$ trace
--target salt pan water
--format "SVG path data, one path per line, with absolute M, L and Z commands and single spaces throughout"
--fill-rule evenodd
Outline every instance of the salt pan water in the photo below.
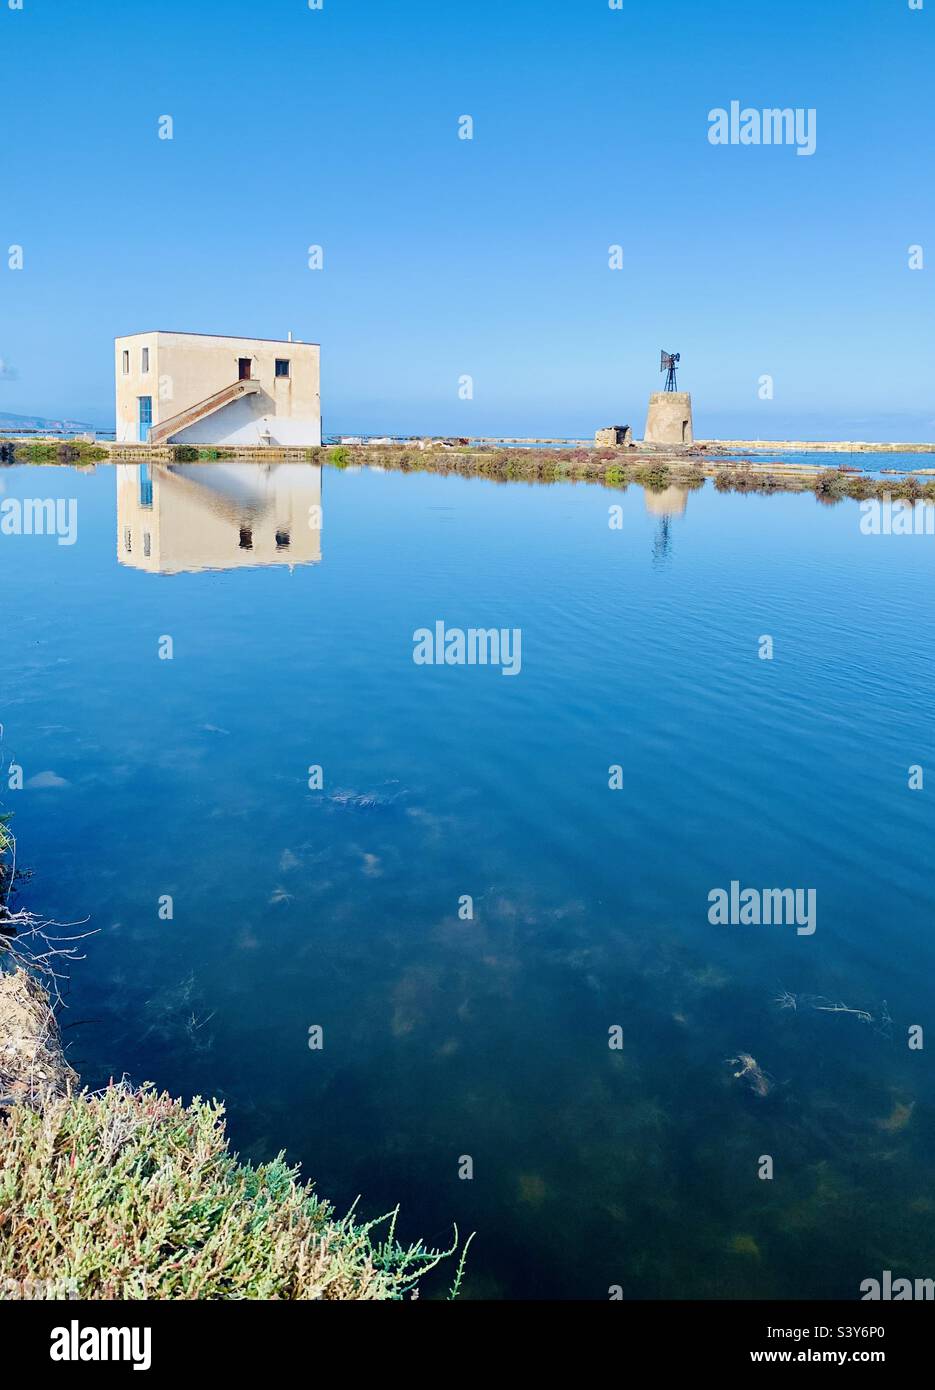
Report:
M 71 977 L 63 1019 L 70 1060 L 90 1087 L 125 1073 L 180 1094 L 223 1098 L 234 1149 L 256 1161 L 285 1150 L 335 1203 L 374 1216 L 402 1203 L 400 1235 L 443 1244 L 474 1229 L 465 1297 L 850 1297 L 867 1278 L 935 1275 L 932 973 L 935 962 L 932 536 L 862 534 L 857 502 L 821 505 L 810 494 L 720 495 L 714 489 L 643 491 L 244 463 L 177 467 L 3 468 L 0 499 L 76 499 L 74 543 L 36 532 L 0 534 L 5 656 L 0 702 L 4 768 L 22 768 L 22 787 L 5 786 L 32 909 L 97 930 Z M 710 893 L 741 888 L 814 892 L 816 931 L 782 921 L 709 920 Z M 416 633 L 520 632 L 521 669 L 505 680 L 502 663 L 415 661 Z

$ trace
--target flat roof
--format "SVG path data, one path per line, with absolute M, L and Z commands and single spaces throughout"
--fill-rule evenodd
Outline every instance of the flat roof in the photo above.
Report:
M 266 342 L 290 345 L 311 346 L 320 346 L 320 343 L 307 340 L 289 339 L 272 339 L 247 335 L 229 335 L 206 333 L 197 333 L 180 330 L 150 330 L 115 336 L 114 342 L 127 338 L 139 336 L 153 336 L 159 334 L 175 336 L 197 336 L 217 338 L 242 342 Z

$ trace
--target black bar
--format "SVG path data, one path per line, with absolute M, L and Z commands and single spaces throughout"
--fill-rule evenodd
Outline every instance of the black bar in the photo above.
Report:
M 336 1356 L 362 1373 L 372 1355 L 387 1367 L 420 1364 L 424 1373 L 446 1374 L 433 1349 L 455 1351 L 459 1380 L 471 1363 L 483 1371 L 503 1362 L 496 1348 L 509 1346 L 530 1367 L 565 1350 L 579 1362 L 579 1379 L 586 1383 L 608 1359 L 621 1372 L 640 1366 L 645 1377 L 716 1374 L 724 1370 L 754 1373 L 767 1366 L 807 1367 L 821 1364 L 841 1371 L 867 1367 L 885 1372 L 909 1369 L 925 1355 L 933 1329 L 935 1304 L 927 1302 L 565 1302 L 437 1302 L 426 1300 L 401 1303 L 347 1303 L 165 1302 L 159 1303 L 19 1302 L 0 1304 L 2 1345 L 16 1348 L 17 1366 L 63 1376 L 131 1373 L 135 1356 L 144 1373 L 155 1377 L 242 1374 L 255 1353 L 267 1358 L 270 1374 L 305 1365 L 309 1379 L 321 1377 L 323 1356 L 332 1367 Z M 106 1337 L 102 1346 L 126 1352 L 123 1360 L 92 1360 L 101 1329 L 126 1329 L 119 1337 Z M 69 1360 L 51 1359 L 52 1347 L 68 1352 Z M 75 1351 L 89 1359 L 70 1360 Z

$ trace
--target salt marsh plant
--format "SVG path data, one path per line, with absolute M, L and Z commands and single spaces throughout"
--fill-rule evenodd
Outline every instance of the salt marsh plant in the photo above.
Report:
M 634 474 L 635 481 L 652 491 L 662 491 L 668 486 L 672 480 L 670 469 L 663 463 L 652 463 L 648 465 L 637 468 Z
M 77 1299 L 138 1299 L 395 1300 L 416 1296 L 420 1281 L 459 1248 L 458 1230 L 449 1250 L 429 1249 L 420 1242 L 404 1246 L 396 1238 L 398 1209 L 375 1221 L 360 1222 L 353 1211 L 340 1218 L 280 1156 L 263 1166 L 243 1165 L 229 1152 L 221 1104 L 197 1098 L 187 1106 L 148 1085 L 138 1089 L 121 1082 L 102 1091 L 51 1099 L 42 1111 L 15 1104 L 0 1122 L 0 1296 L 35 1297 L 34 1289 L 68 1289 Z M 453 1296 L 459 1292 L 467 1244 L 454 1272 Z

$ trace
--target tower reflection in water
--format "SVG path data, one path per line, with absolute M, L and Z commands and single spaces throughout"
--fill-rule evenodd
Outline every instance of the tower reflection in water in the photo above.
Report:
M 657 492 L 649 488 L 644 488 L 644 495 L 647 512 L 659 517 L 659 524 L 653 544 L 653 557 L 654 563 L 664 562 L 669 558 L 671 547 L 671 519 L 685 513 L 690 488 L 677 485 L 671 485 Z
M 297 463 L 213 463 L 195 464 L 116 464 L 117 510 L 117 558 L 121 564 L 156 573 L 166 574 L 256 566 L 312 564 L 321 560 L 321 466 Z

